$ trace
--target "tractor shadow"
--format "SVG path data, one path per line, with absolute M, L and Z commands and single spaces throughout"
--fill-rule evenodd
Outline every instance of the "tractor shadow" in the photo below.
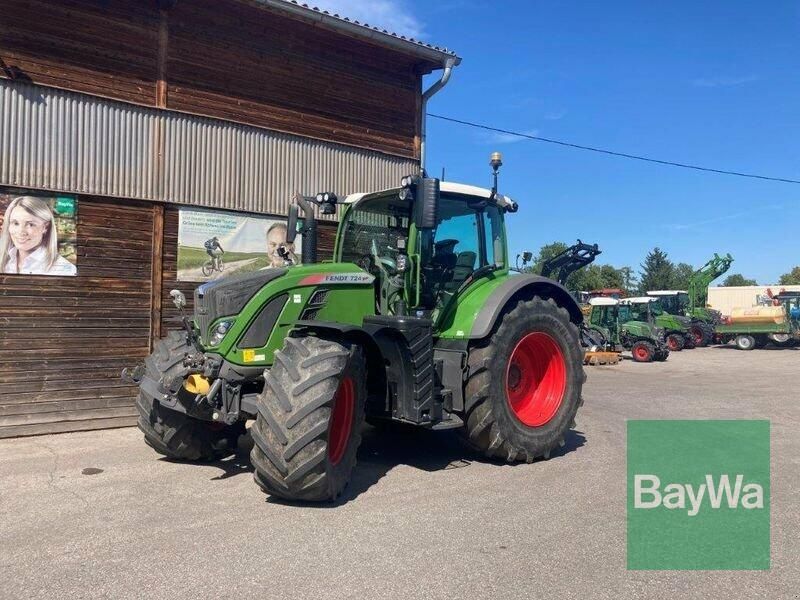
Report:
M 313 508 L 336 508 L 356 499 L 386 476 L 395 467 L 403 465 L 428 472 L 444 471 L 469 467 L 473 463 L 479 463 L 517 467 L 526 464 L 522 462 L 508 464 L 503 461 L 487 458 L 474 452 L 463 444 L 457 433 L 450 431 L 431 431 L 415 427 L 392 424 L 383 427 L 363 426 L 362 440 L 352 478 L 344 493 L 334 502 L 321 504 L 282 500 L 268 495 L 265 502 L 290 506 L 305 506 Z M 253 468 L 250 459 L 250 452 L 253 446 L 252 438 L 249 432 L 240 437 L 236 451 L 227 457 L 214 461 L 191 463 L 162 458 L 161 461 L 215 467 L 221 472 L 209 479 L 212 481 L 220 481 L 244 474 L 252 474 Z M 585 433 L 570 429 L 565 438 L 565 444 L 552 452 L 549 460 L 556 460 L 584 446 L 586 442 Z
M 344 492 L 336 501 L 324 504 L 291 502 L 269 496 L 266 502 L 322 509 L 338 508 L 356 499 L 386 476 L 393 468 L 403 465 L 428 472 L 436 472 L 469 467 L 473 463 L 482 463 L 515 467 L 526 464 L 522 462 L 509 465 L 503 461 L 493 460 L 474 453 L 461 442 L 455 432 L 426 430 L 411 426 L 405 427 L 398 425 L 378 428 L 366 425 L 363 430 L 361 444 L 352 478 Z M 564 446 L 553 451 L 549 460 L 556 460 L 585 445 L 586 438 L 583 432 L 572 430 L 566 436 Z
M 752 352 L 765 351 L 785 351 L 789 352 L 796 351 L 800 351 L 800 346 L 783 346 L 770 343 L 765 346 L 754 348 Z M 724 351 L 731 350 L 729 351 L 745 352 L 740 350 L 733 344 L 724 344 L 712 346 L 709 348 L 717 351 L 721 350 Z

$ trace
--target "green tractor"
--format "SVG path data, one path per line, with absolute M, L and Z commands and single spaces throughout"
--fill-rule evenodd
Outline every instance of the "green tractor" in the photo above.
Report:
M 341 202 L 332 194 L 296 198 L 290 207 L 287 243 L 295 240 L 300 206 L 303 211 L 303 264 L 219 279 L 199 286 L 194 293 L 194 316 L 184 318 L 185 332 L 174 332 L 158 343 L 149 359 L 123 376 L 139 384 L 139 424 L 148 445 L 172 459 L 210 460 L 232 452 L 249 419 L 254 445 L 251 455 L 256 483 L 267 493 L 290 500 L 329 501 L 340 495 L 351 477 L 364 421 L 405 423 L 435 430 L 456 429 L 472 449 L 494 459 L 531 462 L 560 448 L 574 423 L 585 378 L 579 341 L 580 309 L 563 286 L 542 276 L 510 273 L 505 224 L 506 215 L 517 211 L 517 203 L 497 192 L 498 159 L 493 157 L 495 184 L 492 190 L 416 176 L 404 177 L 400 188 L 348 196 Z M 333 213 L 342 208 L 333 261 L 317 264 L 314 211 Z M 177 290 L 172 294 L 179 308 L 187 302 Z
M 645 320 L 638 320 L 630 306 L 614 298 L 606 297 L 597 297 L 589 300 L 590 312 L 582 337 L 584 345 L 590 348 L 598 348 L 605 351 L 614 351 L 629 350 L 635 362 L 665 361 L 669 355 L 669 349 L 664 340 L 664 330 Z
M 722 316 L 720 312 L 707 307 L 708 295 L 708 285 L 728 271 L 734 259 L 730 254 L 720 256 L 716 254 L 702 267 L 693 273 L 689 281 L 688 290 L 657 290 L 647 292 L 648 296 L 658 297 L 661 301 L 663 310 L 672 315 L 689 317 L 691 321 L 689 327 L 696 347 L 704 347 L 713 343 L 716 326 L 720 324 Z
M 691 319 L 681 315 L 674 315 L 665 311 L 659 298 L 647 296 L 628 298 L 621 300 L 622 304 L 629 306 L 634 320 L 646 322 L 654 325 L 665 332 L 665 342 L 670 351 L 676 352 L 685 349 L 691 349 L 695 348 L 694 338 L 690 331 Z

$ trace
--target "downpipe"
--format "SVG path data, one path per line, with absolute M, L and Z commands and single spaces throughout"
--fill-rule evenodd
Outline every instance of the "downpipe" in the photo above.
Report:
M 430 87 L 422 94 L 420 134 L 420 173 L 425 177 L 426 145 L 426 124 L 427 104 L 429 99 L 443 88 L 448 83 L 454 67 L 457 63 L 457 57 L 448 57 L 444 64 L 444 69 L 441 78 Z

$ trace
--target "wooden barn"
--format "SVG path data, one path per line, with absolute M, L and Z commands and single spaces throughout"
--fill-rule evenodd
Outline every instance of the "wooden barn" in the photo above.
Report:
M 0 437 L 133 425 L 135 388 L 121 383 L 120 370 L 142 360 L 166 330 L 177 326 L 168 291 L 176 287 L 190 292 L 197 284 L 203 252 L 184 240 L 199 219 L 229 227 L 262 227 L 266 219 L 283 219 L 293 191 L 344 193 L 395 186 L 402 176 L 419 168 L 423 111 L 422 76 L 441 69 L 449 71 L 459 60 L 453 53 L 287 0 L 4 0 L 0 20 L 0 311 Z M 331 253 L 335 222 L 321 222 L 320 249 Z

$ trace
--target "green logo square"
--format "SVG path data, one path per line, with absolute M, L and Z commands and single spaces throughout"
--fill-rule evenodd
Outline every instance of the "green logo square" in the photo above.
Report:
M 627 422 L 627 563 L 629 569 L 732 570 L 770 569 L 770 422 L 765 420 L 716 420 L 656 421 L 632 420 Z

